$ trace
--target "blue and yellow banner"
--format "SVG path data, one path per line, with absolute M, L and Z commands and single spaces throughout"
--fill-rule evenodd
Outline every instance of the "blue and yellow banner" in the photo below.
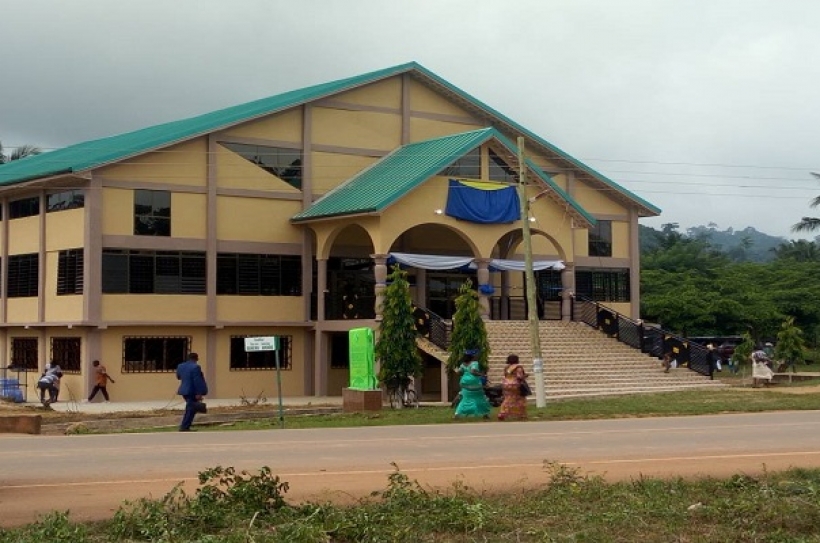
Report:
M 465 181 L 449 179 L 448 197 L 445 211 L 446 215 L 459 219 L 477 223 L 490 224 L 512 223 L 520 219 L 520 204 L 515 187 L 501 183 L 474 181 Z

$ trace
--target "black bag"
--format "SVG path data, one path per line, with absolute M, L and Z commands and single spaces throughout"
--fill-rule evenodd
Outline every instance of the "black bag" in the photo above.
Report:
M 193 405 L 194 409 L 194 412 L 198 414 L 206 414 L 207 412 L 207 406 L 204 402 L 200 401 L 196 401 Z
M 530 396 L 532 393 L 531 389 L 527 382 L 525 380 L 521 380 L 519 384 L 520 394 L 524 397 Z

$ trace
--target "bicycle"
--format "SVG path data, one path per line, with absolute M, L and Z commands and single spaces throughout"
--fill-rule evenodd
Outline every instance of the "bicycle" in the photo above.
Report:
M 401 382 L 393 382 L 388 385 L 387 392 L 390 405 L 392 409 L 403 408 L 418 408 L 419 404 L 413 381 L 411 377 Z

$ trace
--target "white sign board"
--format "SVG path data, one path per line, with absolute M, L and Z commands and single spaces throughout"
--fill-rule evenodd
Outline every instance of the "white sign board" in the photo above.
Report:
M 244 338 L 246 352 L 269 351 L 276 351 L 278 347 L 278 336 L 269 336 L 267 337 L 252 337 Z

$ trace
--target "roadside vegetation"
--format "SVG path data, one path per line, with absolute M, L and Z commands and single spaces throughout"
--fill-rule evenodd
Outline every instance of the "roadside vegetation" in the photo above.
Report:
M 820 470 L 795 470 L 751 476 L 739 474 L 727 479 L 671 480 L 639 478 L 631 481 L 611 483 L 558 464 L 545 462 L 544 482 L 511 494 L 483 494 L 458 484 L 443 492 L 422 487 L 396 468 L 384 490 L 351 505 L 341 506 L 328 503 L 288 503 L 286 496 L 289 486 L 266 468 L 255 474 L 218 467 L 200 473 L 200 487 L 190 495 L 178 487 L 160 499 L 144 499 L 122 505 L 111 520 L 90 524 L 72 523 L 67 512 L 55 512 L 28 526 L 0 532 L 0 543 L 69 543 L 124 542 L 325 543 L 362 542 L 465 542 L 480 541 L 515 542 L 574 541 L 614 542 L 657 541 L 820 541 Z

